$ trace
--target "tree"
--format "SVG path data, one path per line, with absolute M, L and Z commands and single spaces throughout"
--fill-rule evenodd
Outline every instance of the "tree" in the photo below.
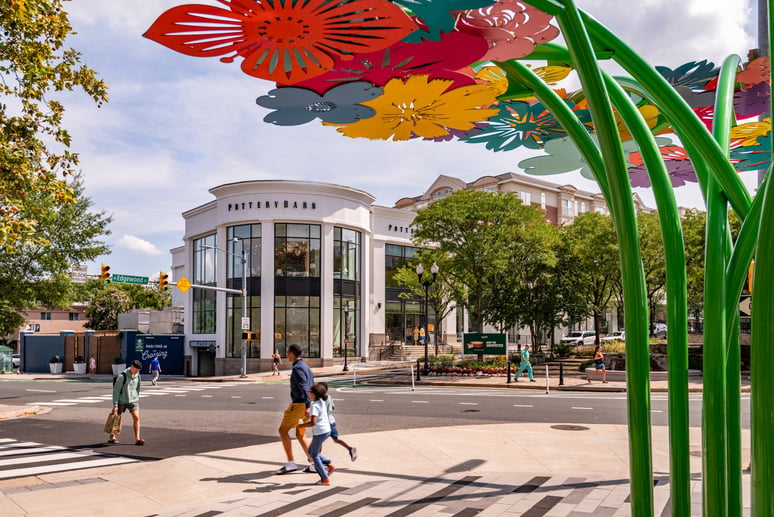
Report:
M 697 320 L 702 316 L 704 301 L 704 278 L 706 223 L 706 212 L 693 209 L 687 211 L 682 218 L 682 224 L 686 261 L 687 285 L 687 298 L 689 314 L 693 314 Z
M 28 202 L 36 208 L 35 234 L 25 243 L 13 249 L 0 253 L 0 335 L 12 332 L 25 322 L 18 312 L 39 307 L 68 307 L 71 302 L 71 281 L 69 275 L 71 265 L 91 260 L 110 251 L 100 237 L 110 234 L 107 228 L 112 219 L 103 212 L 90 212 L 91 201 L 83 195 L 83 187 L 80 175 L 75 175 L 67 185 L 75 196 L 74 203 L 60 204 L 50 199 L 46 193 L 32 192 L 27 196 Z
M 448 285 L 456 302 L 465 305 L 469 313 L 473 328 L 482 333 L 485 322 L 504 328 L 518 323 L 519 315 L 513 312 L 513 289 L 524 277 L 523 272 L 535 264 L 545 264 L 553 260 L 551 226 L 537 208 L 523 205 L 513 193 L 494 193 L 472 190 L 461 190 L 435 202 L 419 212 L 413 223 L 415 228 L 413 239 L 418 246 L 433 248 L 444 256 L 444 277 L 448 277 Z
M 655 317 L 659 304 L 662 304 L 665 298 L 666 278 L 665 255 L 661 228 L 658 213 L 639 213 L 637 219 L 641 254 L 645 276 L 650 328 L 653 329 Z
M 103 288 L 96 296 L 94 300 L 89 306 L 86 311 L 86 315 L 89 319 L 85 327 L 95 330 L 114 330 L 118 328 L 118 315 L 128 311 L 131 307 L 131 300 L 128 294 L 121 288 L 116 285 L 110 285 Z
M 599 344 L 599 339 L 604 310 L 608 307 L 615 294 L 616 285 L 620 283 L 620 261 L 616 233 L 610 216 L 594 212 L 589 212 L 580 215 L 569 225 L 562 228 L 562 236 L 566 249 L 567 267 L 571 269 L 572 287 L 581 303 L 575 314 L 569 314 L 571 322 L 590 316 L 594 318 L 594 329 L 597 335 L 595 343 Z
M 117 283 L 112 285 L 126 293 L 130 300 L 129 309 L 145 309 L 160 310 L 171 305 L 171 292 L 160 293 L 156 289 L 138 285 Z M 69 298 L 71 302 L 86 302 L 90 304 L 94 301 L 101 292 L 104 287 L 98 278 L 88 278 L 84 284 L 72 284 L 70 291 Z
M 52 93 L 81 89 L 99 105 L 107 99 L 106 86 L 91 69 L 81 64 L 79 52 L 65 46 L 66 39 L 73 32 L 67 14 L 62 7 L 63 0 L 35 1 L 12 0 L 0 2 L 0 73 L 3 79 L 0 83 L 0 156 L 0 246 L 9 252 L 31 240 L 44 246 L 48 235 L 40 231 L 39 225 L 51 207 L 77 203 L 78 196 L 65 179 L 76 171 L 78 156 L 70 151 L 70 136 L 62 124 L 64 106 Z

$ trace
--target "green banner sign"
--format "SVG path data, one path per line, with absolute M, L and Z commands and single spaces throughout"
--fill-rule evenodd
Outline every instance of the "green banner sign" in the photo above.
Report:
M 463 354 L 493 355 L 506 355 L 506 335 L 501 333 L 465 333 L 463 336 Z
M 111 277 L 111 281 L 115 283 L 121 283 L 141 285 L 148 285 L 148 277 L 132 276 L 128 275 L 114 274 Z

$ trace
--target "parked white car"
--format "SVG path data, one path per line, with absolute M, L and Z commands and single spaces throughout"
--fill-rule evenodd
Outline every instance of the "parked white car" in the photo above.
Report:
M 593 331 L 572 331 L 566 336 L 561 339 L 562 343 L 576 346 L 594 344 L 596 339 L 596 333 Z
M 664 323 L 656 323 L 653 328 L 653 336 L 659 338 L 666 338 L 667 336 L 667 325 Z
M 625 331 L 615 331 L 610 333 L 604 337 L 600 339 L 600 343 L 605 343 L 617 341 L 625 341 Z

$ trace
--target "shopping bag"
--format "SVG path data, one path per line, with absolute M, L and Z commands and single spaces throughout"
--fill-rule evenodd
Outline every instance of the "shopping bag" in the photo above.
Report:
M 121 430 L 121 414 L 114 414 L 111 412 L 108 416 L 104 428 L 104 432 L 115 435 L 120 434 Z

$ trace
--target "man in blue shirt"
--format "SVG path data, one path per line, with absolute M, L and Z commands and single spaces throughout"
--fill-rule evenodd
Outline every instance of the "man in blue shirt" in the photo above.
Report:
M 150 363 L 149 368 L 149 373 L 153 375 L 153 377 L 151 381 L 154 386 L 157 384 L 157 381 L 161 372 L 160 362 L 159 361 L 158 356 L 154 356 Z
M 312 371 L 302 359 L 302 351 L 299 345 L 294 344 L 289 346 L 286 353 L 288 361 L 293 364 L 290 380 L 290 387 L 291 403 L 285 411 L 279 430 L 279 435 L 288 460 L 286 464 L 275 472 L 275 474 L 283 474 L 300 469 L 294 460 L 291 439 L 289 435 L 290 429 L 295 428 L 297 439 L 308 459 L 308 445 L 304 437 L 305 427 L 299 427 L 299 423 L 309 418 L 311 401 L 309 395 L 309 391 L 314 382 Z

